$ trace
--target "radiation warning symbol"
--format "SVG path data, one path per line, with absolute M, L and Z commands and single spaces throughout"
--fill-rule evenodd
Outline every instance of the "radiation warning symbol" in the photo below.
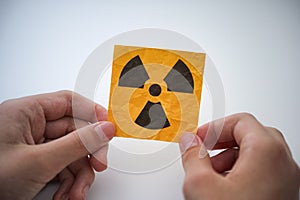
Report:
M 117 131 L 116 135 L 122 137 L 126 137 L 167 141 L 178 142 L 181 135 L 185 132 L 191 132 L 195 133 L 197 129 L 203 78 L 203 73 L 205 61 L 205 54 L 182 51 L 116 45 L 114 48 L 114 57 L 112 69 L 110 96 L 108 112 L 108 120 L 115 124 Z

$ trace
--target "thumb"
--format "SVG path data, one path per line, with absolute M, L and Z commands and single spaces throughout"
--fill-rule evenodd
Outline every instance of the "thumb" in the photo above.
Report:
M 115 129 L 113 124 L 109 122 L 97 122 L 99 123 L 92 124 L 76 130 L 63 137 L 42 145 L 40 145 L 40 153 L 46 158 L 48 166 L 54 167 L 55 165 L 56 170 L 60 171 L 71 163 L 87 155 L 95 152 L 108 143 L 111 138 L 115 135 Z
M 184 170 L 186 174 L 185 180 L 184 191 L 188 190 L 192 191 L 211 187 L 209 184 L 212 184 L 212 187 L 215 187 L 215 182 L 217 175 L 214 171 L 211 163 L 210 158 L 206 149 L 200 138 L 196 135 L 192 133 L 185 133 L 180 139 L 180 149 L 182 153 L 182 159 Z

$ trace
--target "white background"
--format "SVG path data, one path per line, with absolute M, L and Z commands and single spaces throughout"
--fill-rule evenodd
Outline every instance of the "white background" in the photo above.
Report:
M 113 0 L 109 1 L 6 1 L 0 0 L 0 101 L 12 98 L 64 89 L 73 89 L 77 75 L 82 64 L 88 56 L 99 44 L 117 34 L 134 29 L 149 27 L 170 29 L 186 35 L 201 45 L 214 61 L 222 79 L 226 96 L 226 115 L 238 112 L 251 112 L 264 124 L 278 128 L 282 131 L 298 164 L 300 163 L 299 121 L 300 105 L 300 80 L 299 76 L 300 68 L 300 1 L 294 0 L 261 0 L 243 1 L 239 0 L 221 1 L 204 0 L 200 1 L 120 1 Z M 140 175 L 125 174 L 111 170 L 98 174 L 94 184 L 87 199 L 182 199 L 181 188 L 183 177 L 183 171 L 179 161 L 170 167 L 155 173 Z M 50 184 L 37 199 L 49 199 L 56 186 Z

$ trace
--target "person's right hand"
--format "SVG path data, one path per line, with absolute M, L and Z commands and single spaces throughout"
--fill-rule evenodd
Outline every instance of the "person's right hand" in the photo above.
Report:
M 199 199 L 203 200 L 226 199 L 230 199 L 277 200 L 298 200 L 299 196 L 300 174 L 299 168 L 293 159 L 290 151 L 281 133 L 276 129 L 264 126 L 257 121 L 256 118 L 249 114 L 238 114 L 225 118 L 224 125 L 219 138 L 213 149 L 228 149 L 220 154 L 211 158 L 209 157 L 202 141 L 207 136 L 212 138 L 217 136 L 215 130 L 218 130 L 223 123 L 219 120 L 203 126 L 199 128 L 196 137 L 192 133 L 187 133 L 182 136 L 180 143 L 180 148 L 183 153 L 182 160 L 186 175 L 183 189 L 185 198 L 189 200 Z M 228 175 L 224 175 L 225 171 L 229 171 Z M 214 128 L 208 129 L 210 124 Z

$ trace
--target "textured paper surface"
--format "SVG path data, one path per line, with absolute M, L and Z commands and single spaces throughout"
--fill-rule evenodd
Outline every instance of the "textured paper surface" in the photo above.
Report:
M 117 131 L 116 136 L 125 137 L 166 141 L 178 142 L 181 135 L 185 132 L 191 132 L 195 133 L 197 129 L 203 79 L 203 75 L 205 60 L 205 54 L 182 51 L 140 47 L 124 46 L 116 45 L 114 48 L 114 58 L 112 68 L 110 95 L 108 114 L 108 120 L 112 122 L 116 127 Z

